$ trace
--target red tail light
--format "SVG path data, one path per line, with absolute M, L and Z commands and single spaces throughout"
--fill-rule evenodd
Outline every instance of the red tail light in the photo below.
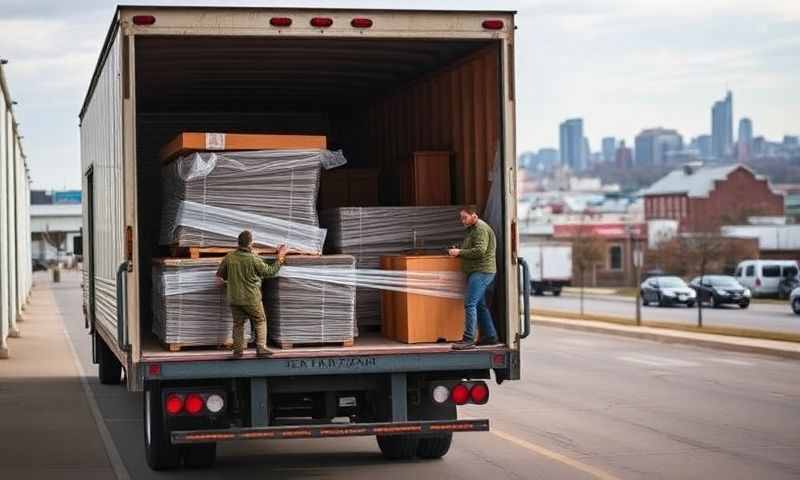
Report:
M 473 403 L 480 405 L 487 403 L 489 396 L 489 390 L 486 384 L 481 382 L 474 384 L 470 390 L 470 396 Z
M 505 23 L 501 20 L 485 20 L 481 23 L 484 29 L 495 30 L 499 30 L 503 28 Z
M 165 408 L 166 412 L 170 415 L 177 415 L 183 410 L 184 406 L 184 401 L 182 396 L 175 394 L 170 394 L 166 399 L 165 404 Z
M 453 402 L 457 405 L 463 405 L 467 403 L 470 397 L 469 389 L 463 384 L 458 384 L 452 388 L 451 393 L 451 398 Z
M 151 15 L 135 15 L 132 20 L 135 25 L 152 25 L 156 22 L 156 18 Z
M 270 25 L 277 27 L 286 27 L 291 26 L 292 23 L 292 19 L 287 17 L 274 17 L 270 19 Z
M 185 408 L 187 412 L 192 415 L 195 415 L 199 413 L 203 410 L 205 403 L 204 398 L 197 394 L 189 394 L 186 399 L 185 404 Z
M 310 20 L 310 25 L 314 27 L 321 28 L 325 28 L 329 27 L 333 25 L 333 21 L 331 18 L 321 17 L 315 17 Z
M 371 19 L 365 18 L 354 18 L 351 22 L 351 26 L 355 28 L 369 28 L 373 25 L 373 21 Z

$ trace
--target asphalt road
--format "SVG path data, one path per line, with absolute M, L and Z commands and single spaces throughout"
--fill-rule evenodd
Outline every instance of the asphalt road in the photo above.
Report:
M 67 288 L 54 291 L 60 309 L 68 320 L 67 329 L 90 381 L 90 390 L 130 479 L 174 478 L 178 479 L 257 478 L 506 479 L 655 478 L 706 479 L 799 478 L 800 468 L 800 362 L 549 328 L 536 328 L 523 347 L 524 380 L 492 386 L 490 404 L 461 409 L 460 415 L 491 418 L 492 433 L 457 434 L 452 451 L 441 461 L 391 463 L 382 459 L 373 438 L 324 440 L 256 441 L 220 445 L 217 465 L 213 470 L 158 473 L 149 470 L 144 459 L 141 417 L 141 394 L 128 393 L 123 387 L 98 385 L 95 366 L 90 364 L 91 350 L 80 313 L 80 294 Z
M 737 306 L 723 306 L 717 309 L 707 306 L 703 308 L 703 316 L 704 324 L 800 333 L 800 316 L 793 314 L 787 300 L 786 304 L 753 303 L 746 309 L 741 309 Z M 635 301 L 631 298 L 612 296 L 593 296 L 584 298 L 584 309 L 585 313 L 602 314 L 635 318 Z M 642 319 L 691 324 L 697 324 L 697 308 L 688 308 L 684 306 L 665 307 L 649 306 L 642 306 Z M 534 310 L 538 308 L 574 312 L 580 312 L 580 299 L 573 295 L 556 297 L 547 294 L 543 296 L 531 296 L 531 305 Z

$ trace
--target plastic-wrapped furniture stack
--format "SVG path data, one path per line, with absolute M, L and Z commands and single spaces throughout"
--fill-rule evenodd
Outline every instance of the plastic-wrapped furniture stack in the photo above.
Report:
M 352 347 L 354 330 L 355 286 L 280 275 L 265 282 L 264 300 L 268 321 L 268 334 L 272 342 L 284 348 L 290 348 L 299 344 L 318 344 L 335 343 Z M 294 267 L 311 267 L 328 271 L 340 269 L 344 271 L 354 269 L 355 261 L 354 257 L 347 255 L 326 255 L 324 256 L 288 256 L 281 273 L 287 272 Z
M 222 258 L 209 258 L 207 259 L 161 259 L 154 262 L 152 270 L 153 290 L 153 317 L 152 332 L 171 350 L 177 350 L 185 346 L 212 346 L 232 343 L 232 318 L 230 309 L 225 298 L 225 290 L 215 282 L 215 273 Z
M 341 153 L 324 150 L 265 150 L 241 152 L 196 153 L 181 157 L 164 165 L 162 169 L 163 205 L 160 244 L 184 247 L 235 247 L 237 235 L 246 228 L 253 232 L 256 247 L 270 247 L 285 244 L 293 251 L 320 255 L 326 232 L 319 228 L 316 207 L 321 168 L 333 168 L 346 162 Z
M 460 243 L 464 235 L 464 228 L 459 219 L 460 206 L 432 206 L 428 207 L 352 207 L 331 209 L 323 211 L 320 216 L 320 224 L 328 229 L 326 247 L 331 252 L 353 255 L 356 260 L 356 268 L 379 269 L 382 255 L 418 250 L 442 252 L 450 246 Z M 380 290 L 358 287 L 356 293 L 356 316 L 357 326 L 380 326 L 380 300 L 381 294 Z

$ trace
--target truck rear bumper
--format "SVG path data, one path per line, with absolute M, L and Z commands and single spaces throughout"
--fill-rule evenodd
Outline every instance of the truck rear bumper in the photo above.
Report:
M 472 432 L 489 431 L 489 419 L 471 419 L 467 420 L 368 423 L 362 424 L 333 424 L 302 426 L 285 426 L 205 430 L 177 431 L 171 432 L 171 443 L 176 444 L 210 443 L 214 442 L 243 440 L 321 438 L 386 435 L 427 435 L 454 432 Z

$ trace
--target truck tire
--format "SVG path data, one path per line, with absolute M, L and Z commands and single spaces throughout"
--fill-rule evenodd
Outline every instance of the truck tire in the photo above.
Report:
M 154 470 L 161 470 L 178 467 L 180 463 L 180 452 L 179 448 L 171 444 L 168 432 L 165 427 L 161 402 L 161 389 L 157 383 L 147 382 L 143 393 L 143 405 L 144 411 L 143 418 L 146 459 L 149 467 Z
M 94 339 L 98 362 L 98 377 L 101 384 L 108 385 L 116 385 L 121 383 L 122 366 L 110 348 L 96 332 Z
M 214 465 L 216 458 L 216 442 L 207 444 L 187 445 L 183 447 L 183 458 L 185 466 L 191 468 L 209 468 Z
M 404 435 L 399 435 L 383 436 L 379 435 L 377 438 L 378 445 L 384 457 L 390 460 L 401 460 L 412 459 L 416 454 L 420 439 L 416 436 Z
M 439 435 L 435 437 L 430 437 L 420 438 L 416 454 L 423 459 L 437 459 L 441 458 L 448 453 L 452 442 L 452 433 L 448 433 Z

